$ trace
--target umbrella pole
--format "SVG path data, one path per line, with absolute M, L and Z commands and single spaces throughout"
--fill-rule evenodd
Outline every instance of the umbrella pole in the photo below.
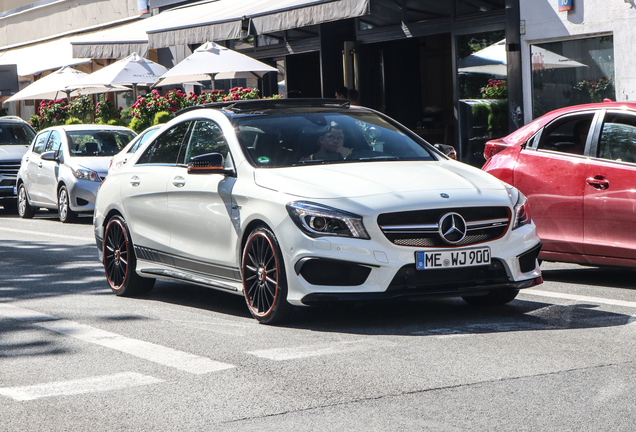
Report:
M 214 74 L 209 74 L 211 81 L 212 90 L 214 91 L 216 90 L 215 85 L 215 79 L 216 73 L 212 73 Z
M 132 83 L 133 100 L 132 101 L 133 105 L 136 102 L 137 98 L 137 85 L 136 83 Z

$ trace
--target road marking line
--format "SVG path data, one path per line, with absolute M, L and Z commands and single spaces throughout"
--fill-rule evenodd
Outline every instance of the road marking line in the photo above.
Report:
M 297 359 L 327 355 L 345 353 L 369 348 L 370 344 L 368 340 L 358 340 L 356 341 L 336 342 L 328 344 L 320 344 L 295 347 L 269 349 L 250 351 L 246 353 L 249 354 L 275 361 L 281 361 Z
M 180 351 L 152 343 L 126 337 L 72 321 L 60 319 L 51 316 L 27 309 L 0 303 L 0 316 L 33 323 L 33 325 L 68 336 L 91 343 L 120 351 L 153 362 L 195 374 L 204 374 L 234 368 L 234 365 L 214 361 L 208 358 Z
M 636 302 L 617 300 L 595 297 L 561 293 L 531 289 L 524 289 L 519 293 L 537 296 L 557 298 L 586 302 L 598 303 L 603 304 L 636 308 Z
M 0 388 L 0 395 L 6 396 L 18 401 L 26 401 L 46 397 L 73 395 L 107 391 L 121 389 L 131 387 L 161 383 L 163 380 L 149 376 L 131 372 L 125 372 L 107 376 L 92 377 L 80 379 L 47 383 L 20 387 Z
M 81 240 L 91 242 L 95 241 L 94 237 L 85 237 L 75 236 L 63 234 L 57 234 L 37 231 L 33 231 L 16 229 L 4 228 L 0 228 L 1 231 L 11 232 L 18 233 L 33 235 L 40 235 L 59 238 L 72 239 Z

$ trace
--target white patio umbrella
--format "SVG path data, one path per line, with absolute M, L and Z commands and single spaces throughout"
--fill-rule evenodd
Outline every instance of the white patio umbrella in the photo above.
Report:
M 168 69 L 161 65 L 141 57 L 136 52 L 126 57 L 87 76 L 82 79 L 79 84 L 86 85 L 121 85 L 132 86 L 133 92 L 133 99 L 137 98 L 137 86 L 149 86 L 155 83 Z
M 265 73 L 277 71 L 277 69 L 250 57 L 212 42 L 207 42 L 198 48 L 189 56 L 161 76 L 158 82 L 154 86 L 162 86 L 211 80 L 214 87 L 214 79 L 223 79 L 243 77 L 250 77 L 261 78 Z
M 5 101 L 7 102 L 25 100 L 45 99 L 50 100 L 54 100 L 63 97 L 72 97 L 89 94 L 116 91 L 128 90 L 127 88 L 119 86 L 106 86 L 102 85 L 88 86 L 81 86 L 81 88 L 69 88 L 69 86 L 75 86 L 84 77 L 89 75 L 65 65 L 64 67 L 34 82 Z
M 507 72 L 506 38 L 496 43 L 474 53 L 459 61 L 458 68 L 459 72 L 488 74 L 506 76 Z M 586 65 L 537 46 L 532 46 L 532 54 L 533 70 L 575 67 L 588 67 Z

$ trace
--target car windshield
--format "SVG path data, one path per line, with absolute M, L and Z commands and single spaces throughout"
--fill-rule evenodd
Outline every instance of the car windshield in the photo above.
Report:
M 36 134 L 29 126 L 17 123 L 0 123 L 0 145 L 30 145 Z
M 234 117 L 234 124 L 242 149 L 254 167 L 271 168 L 333 163 L 358 163 L 374 161 L 411 160 L 424 161 L 437 160 L 423 142 L 416 141 L 399 128 L 383 118 L 371 112 L 351 111 L 300 112 L 296 111 L 277 115 L 267 114 L 257 114 Z
M 132 140 L 135 136 L 134 132 L 130 131 L 112 130 L 80 130 L 76 131 L 66 131 L 68 139 L 69 151 L 72 156 L 112 156 L 116 154 Z

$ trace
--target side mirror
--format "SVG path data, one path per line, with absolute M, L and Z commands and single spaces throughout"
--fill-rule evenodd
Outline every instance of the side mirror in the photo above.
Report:
M 210 153 L 197 156 L 191 158 L 188 165 L 188 174 L 228 174 L 224 167 L 224 157 L 219 153 Z
M 49 151 L 42 153 L 40 157 L 41 159 L 49 161 L 59 161 L 59 159 L 57 156 L 57 152 L 55 151 Z
M 450 158 L 455 160 L 457 159 L 457 155 L 455 150 L 453 146 L 442 144 L 435 144 L 434 146 L 440 151 Z

